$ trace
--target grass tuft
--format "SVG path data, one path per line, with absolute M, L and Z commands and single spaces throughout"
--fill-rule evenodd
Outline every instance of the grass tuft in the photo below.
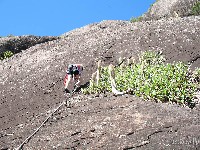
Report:
M 198 16 L 196 15 L 200 15 L 200 2 L 197 2 L 193 5 L 192 10 L 192 14 Z

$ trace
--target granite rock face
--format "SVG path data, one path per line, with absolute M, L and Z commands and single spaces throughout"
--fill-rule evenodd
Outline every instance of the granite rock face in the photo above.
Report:
M 192 8 L 196 2 L 199 2 L 199 0 L 157 0 L 157 2 L 152 5 L 148 12 L 143 15 L 143 20 L 158 20 L 163 18 L 167 18 L 174 17 L 174 18 L 179 17 L 186 17 L 192 15 Z
M 10 51 L 14 53 L 15 54 L 27 49 L 34 45 L 39 44 L 50 41 L 58 39 L 58 37 L 46 36 L 39 36 L 28 35 L 24 36 L 18 36 L 8 37 L 4 37 L 0 38 L 0 54 L 6 51 Z
M 117 65 L 119 57 L 133 57 L 137 58 L 140 53 L 147 50 L 162 51 L 168 64 L 175 61 L 181 61 L 191 64 L 191 70 L 200 67 L 200 16 L 191 16 L 189 17 L 169 18 L 131 23 L 127 21 L 118 21 L 110 20 L 92 24 L 86 26 L 63 34 L 60 38 L 31 46 L 23 51 L 16 54 L 10 58 L 0 61 L 0 149 L 13 149 L 18 147 L 62 102 L 67 101 L 68 106 L 62 106 L 32 138 L 24 145 L 24 149 L 90 149 L 122 149 L 126 150 L 133 149 L 145 150 L 160 149 L 198 149 L 200 146 L 200 119 L 199 115 L 200 111 L 200 106 L 199 104 L 193 109 L 175 104 L 163 103 L 158 103 L 151 101 L 146 101 L 132 95 L 125 95 L 116 97 L 109 93 L 93 95 L 85 95 L 77 93 L 71 97 L 63 93 L 63 79 L 65 75 L 65 69 L 69 63 L 82 63 L 85 67 L 82 75 L 85 84 L 88 82 L 92 74 L 97 68 L 96 62 L 101 59 L 103 67 L 109 64 Z
M 147 50 L 162 51 L 168 62 L 178 61 L 191 62 L 193 68 L 200 67 L 199 57 L 200 51 L 200 17 L 191 16 L 186 18 L 179 18 L 164 20 L 133 23 L 125 21 L 105 21 L 80 28 L 63 35 L 61 39 L 51 41 L 33 46 L 20 53 L 0 62 L 0 103 L 1 148 L 16 148 L 33 130 L 37 128 L 40 124 L 56 106 L 64 100 L 69 98 L 63 92 L 63 80 L 67 64 L 72 63 L 82 63 L 85 67 L 84 71 L 82 75 L 85 83 L 87 82 L 96 68 L 96 62 L 101 59 L 104 66 L 111 63 L 116 65 L 119 57 L 128 57 L 132 56 L 137 57 L 143 51 Z M 116 97 L 104 95 L 95 97 L 81 95 L 77 95 L 71 99 L 73 108 L 63 107 L 43 129 L 27 144 L 24 147 L 28 149 L 52 149 L 56 147 L 60 149 L 128 149 L 134 148 L 143 149 L 191 149 L 199 147 L 199 129 L 200 121 L 198 116 L 199 112 L 199 104 L 195 109 L 181 108 L 175 105 L 157 104 L 154 102 L 145 102 L 136 97 Z M 191 144 L 181 144 L 182 141 L 187 142 L 192 140 L 196 141 Z

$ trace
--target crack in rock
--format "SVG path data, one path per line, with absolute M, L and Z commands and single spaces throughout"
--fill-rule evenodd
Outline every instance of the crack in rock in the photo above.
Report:
M 198 55 L 196 56 L 189 61 L 189 63 L 193 63 L 199 59 L 200 57 L 200 55 Z
M 168 126 L 166 127 L 165 127 L 159 130 L 155 131 L 147 136 L 147 140 L 145 140 L 141 142 L 138 144 L 136 144 L 132 146 L 124 148 L 123 150 L 128 150 L 136 148 L 139 148 L 146 145 L 150 143 L 151 136 L 152 136 L 158 133 L 165 132 L 167 131 L 163 129 L 173 128 L 171 127 L 173 126 Z M 129 133 L 131 134 L 127 134 L 130 135 L 134 133 Z
M 141 147 L 150 143 L 150 141 L 142 141 L 141 143 L 133 146 L 124 148 L 123 150 L 128 150 Z
M 77 135 L 81 133 L 81 131 L 78 131 L 70 135 L 73 136 Z

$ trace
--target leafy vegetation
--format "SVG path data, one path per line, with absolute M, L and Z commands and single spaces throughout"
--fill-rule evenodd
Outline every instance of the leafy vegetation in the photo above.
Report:
M 138 22 L 142 21 L 142 16 L 140 16 L 136 18 L 134 17 L 133 16 L 130 20 L 130 22 L 134 23 L 132 22 Z
M 14 35 L 13 34 L 9 34 L 9 35 L 6 36 L 8 37 L 14 37 Z
M 195 15 L 200 15 L 200 2 L 196 2 L 192 8 L 192 14 Z
M 0 60 L 2 60 L 10 57 L 13 56 L 13 52 L 9 51 L 6 51 L 0 54 Z
M 147 51 L 142 53 L 139 57 L 139 62 L 126 66 L 122 67 L 118 66 L 114 68 L 115 74 L 115 81 L 117 86 L 117 90 L 122 91 L 126 91 L 130 89 L 134 95 L 144 98 L 146 100 L 152 100 L 166 102 L 173 102 L 181 104 L 190 104 L 192 101 L 193 95 L 196 89 L 196 84 L 192 80 L 192 75 L 190 75 L 188 65 L 181 62 L 174 63 L 170 64 L 165 64 L 164 62 L 165 60 L 161 53 L 158 53 L 150 51 Z M 103 67 L 101 70 L 101 75 L 98 87 L 96 83 L 92 83 L 88 88 L 83 90 L 83 93 L 87 94 L 94 93 L 111 92 L 111 87 L 109 75 L 108 71 L 108 67 Z M 196 70 L 196 74 L 200 75 L 200 69 Z

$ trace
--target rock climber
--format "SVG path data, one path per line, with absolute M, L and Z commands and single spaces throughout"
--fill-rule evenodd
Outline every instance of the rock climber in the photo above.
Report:
M 81 64 L 70 64 L 66 70 L 66 74 L 64 80 L 64 88 L 66 93 L 70 93 L 70 92 L 69 88 L 68 90 L 69 84 L 73 79 L 74 87 L 74 91 L 76 92 L 80 90 L 80 86 L 82 83 L 82 79 L 81 74 L 83 70 L 83 65 Z

